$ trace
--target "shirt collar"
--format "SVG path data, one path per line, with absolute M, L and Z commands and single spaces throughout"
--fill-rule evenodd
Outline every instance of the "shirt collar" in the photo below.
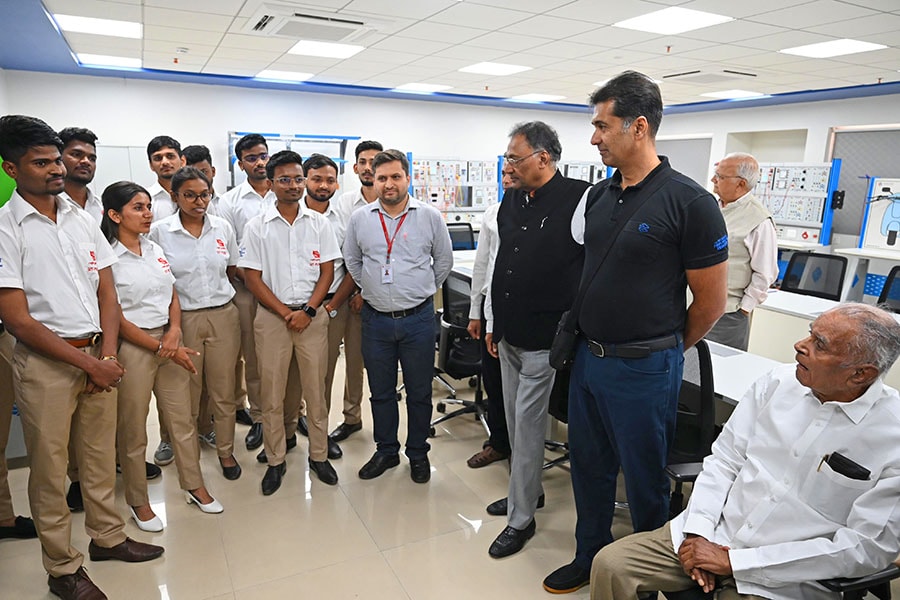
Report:
M 258 199 L 261 197 L 253 188 L 247 179 L 241 185 L 238 197 L 242 199 L 248 196 L 251 196 Z M 270 199 L 275 200 L 274 193 L 270 188 L 262 198 L 264 200 L 268 200 Z
M 121 257 L 126 254 L 129 254 L 133 256 L 139 256 L 132 252 L 123 244 L 118 239 L 114 239 L 111 245 L 117 257 Z M 141 235 L 139 240 L 141 249 L 142 255 L 146 255 L 150 248 L 149 242 Z
M 21 224 L 26 217 L 32 214 L 40 214 L 34 206 L 29 203 L 15 190 L 14 190 L 8 202 L 13 215 L 17 223 Z M 75 204 L 61 195 L 56 195 L 57 212 L 63 214 L 68 213 L 77 208 Z
M 333 196 L 332 199 L 328 203 L 326 209 L 322 215 L 328 217 L 336 213 L 333 200 Z M 301 209 L 305 209 L 311 212 L 318 212 L 309 207 L 307 198 L 309 197 L 305 195 L 303 200 L 301 203 Z
M 408 203 L 406 209 L 398 217 L 406 213 L 411 210 L 419 208 L 424 205 L 412 196 L 408 196 Z M 379 199 L 369 204 L 367 207 L 370 211 L 380 211 L 387 216 L 389 216 L 387 212 L 382 208 L 380 199 Z M 396 218 L 395 216 L 390 218 Z
M 642 181 L 634 185 L 628 187 L 629 190 L 635 190 L 640 189 L 664 171 L 671 170 L 670 164 L 668 158 L 662 155 L 658 155 L 658 159 L 660 160 L 660 164 L 658 165 L 646 175 Z M 616 169 L 611 178 L 611 184 L 617 187 L 621 188 L 622 178 L 621 172 L 617 169 Z
M 181 231 L 182 232 L 193 237 L 184 227 L 181 220 L 179 211 L 174 212 L 176 213 L 165 219 L 170 220 L 168 227 L 168 231 L 173 232 Z M 201 236 L 211 229 L 212 225 L 212 220 L 210 215 L 204 215 L 204 220 L 201 232 Z
M 280 219 L 284 220 L 277 208 L 277 203 L 272 203 L 266 207 L 262 217 L 263 222 L 269 222 L 275 219 Z M 306 206 L 305 201 L 299 201 L 299 209 L 298 218 L 309 217 L 313 211 Z
M 836 404 L 845 414 L 850 419 L 857 425 L 862 420 L 883 394 L 884 384 L 881 376 L 874 381 L 863 395 L 850 402 L 833 402 L 825 404 Z
M 719 204 L 721 208 L 725 208 L 731 206 L 736 206 L 747 201 L 749 197 L 751 197 L 753 193 L 750 191 L 745 194 L 732 202 L 727 204 L 723 204 L 719 199 Z

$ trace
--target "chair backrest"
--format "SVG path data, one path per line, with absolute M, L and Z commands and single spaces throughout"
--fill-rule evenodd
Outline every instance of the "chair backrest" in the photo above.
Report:
M 442 286 L 443 308 L 440 335 L 438 345 L 438 368 L 455 379 L 473 376 L 479 373 L 481 368 L 480 340 L 476 340 L 470 337 L 467 331 L 470 306 L 471 278 L 452 271 Z
M 797 252 L 792 255 L 781 284 L 781 290 L 839 301 L 847 267 L 847 258 L 843 256 L 806 252 Z
M 889 310 L 896 313 L 900 313 L 900 265 L 893 267 L 888 275 L 881 293 L 878 300 L 878 304 Z
M 471 223 L 465 222 L 446 223 L 450 236 L 453 250 L 473 250 L 476 248 L 474 232 Z
M 697 344 L 685 351 L 684 370 L 679 398 L 674 441 L 669 456 L 669 465 L 702 461 L 711 451 L 711 446 L 717 434 L 715 423 L 715 408 L 712 363 L 708 346 L 705 340 L 700 340 Z
M 464 327 L 468 326 L 471 297 L 471 277 L 452 271 L 442 286 L 443 320 L 451 324 Z

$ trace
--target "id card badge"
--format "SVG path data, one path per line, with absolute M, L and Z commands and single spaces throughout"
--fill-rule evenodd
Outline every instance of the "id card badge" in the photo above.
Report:
M 393 283 L 393 270 L 391 264 L 383 264 L 381 270 L 382 277 L 380 281 L 384 284 L 389 284 Z

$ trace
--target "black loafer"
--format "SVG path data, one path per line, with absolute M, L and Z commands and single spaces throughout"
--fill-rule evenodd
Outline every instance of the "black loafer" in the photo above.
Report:
M 400 461 L 398 455 L 394 454 L 390 455 L 384 454 L 380 454 L 376 452 L 373 456 L 359 471 L 359 478 L 366 480 L 373 479 L 383 474 L 388 469 L 398 466 Z
M 311 472 L 316 474 L 319 480 L 328 485 L 336 485 L 338 482 L 338 476 L 332 465 L 327 460 L 323 461 L 314 461 L 310 459 L 308 461 Z
M 343 454 L 342 450 L 338 443 L 334 440 L 332 438 L 328 438 L 327 447 L 328 459 L 333 460 L 342 458 Z
M 245 439 L 246 448 L 249 450 L 253 450 L 261 446 L 263 442 L 263 434 L 262 423 L 253 423 Z
M 429 459 L 425 457 L 420 459 L 410 459 L 410 475 L 413 482 L 418 483 L 427 483 L 430 479 L 431 472 Z
M 33 520 L 30 518 L 16 515 L 13 526 L 0 526 L 0 539 L 14 538 L 15 539 L 29 539 L 38 537 Z
M 48 576 L 48 585 L 51 593 L 56 596 L 65 600 L 107 600 L 108 598 L 90 579 L 82 566 L 75 573 L 58 577 Z
M 253 422 L 251 417 L 246 408 L 241 408 L 236 411 L 235 416 L 236 422 L 248 426 L 252 426 Z
M 219 459 L 221 465 L 224 477 L 228 480 L 237 480 L 241 476 L 242 472 L 240 465 L 236 461 L 234 466 L 227 467 L 221 464 L 223 459 Z M 231 458 L 234 458 L 233 454 Z
M 304 415 L 299 417 L 298 422 L 297 429 L 303 436 L 308 437 L 309 434 L 308 429 L 307 417 Z
M 261 484 L 261 489 L 264 496 L 272 495 L 281 487 L 282 479 L 286 471 L 286 463 L 281 463 L 280 465 L 268 467 Z
M 83 499 L 80 486 L 80 482 L 72 482 L 66 496 L 66 502 L 71 512 L 80 512 L 84 510 Z
M 297 446 L 297 435 L 292 435 L 291 437 L 286 439 L 286 451 L 289 451 L 293 449 Z M 267 463 L 267 458 L 264 448 L 256 457 L 258 462 L 263 463 Z
M 162 472 L 161 467 L 149 462 L 145 462 L 146 475 L 146 479 L 149 481 L 157 478 L 161 476 Z
M 489 555 L 494 558 L 500 558 L 512 555 L 520 551 L 524 546 L 527 540 L 533 537 L 536 528 L 534 518 L 527 527 L 521 530 L 508 526 L 501 532 L 491 545 L 489 549 Z
M 590 582 L 590 568 L 586 569 L 579 566 L 574 561 L 559 568 L 546 577 L 543 582 L 543 586 L 546 591 L 556 594 L 564 594 L 574 592 Z
M 362 430 L 362 423 L 350 424 L 343 422 L 332 431 L 329 435 L 330 438 L 336 442 L 340 442 L 348 438 L 353 433 Z
M 488 505 L 486 509 L 487 513 L 494 516 L 506 516 L 508 513 L 508 498 L 505 497 Z M 545 495 L 541 494 L 538 498 L 536 506 L 537 510 L 545 506 Z

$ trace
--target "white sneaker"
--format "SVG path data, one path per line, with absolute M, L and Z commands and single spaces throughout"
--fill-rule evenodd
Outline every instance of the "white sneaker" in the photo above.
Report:
M 211 433 L 205 434 L 201 434 L 198 436 L 201 442 L 205 443 L 212 448 L 216 448 L 216 436 L 214 431 L 209 432 Z
M 156 465 L 163 466 L 170 464 L 174 459 L 174 452 L 170 443 L 161 441 L 158 446 L 154 454 L 154 461 Z

